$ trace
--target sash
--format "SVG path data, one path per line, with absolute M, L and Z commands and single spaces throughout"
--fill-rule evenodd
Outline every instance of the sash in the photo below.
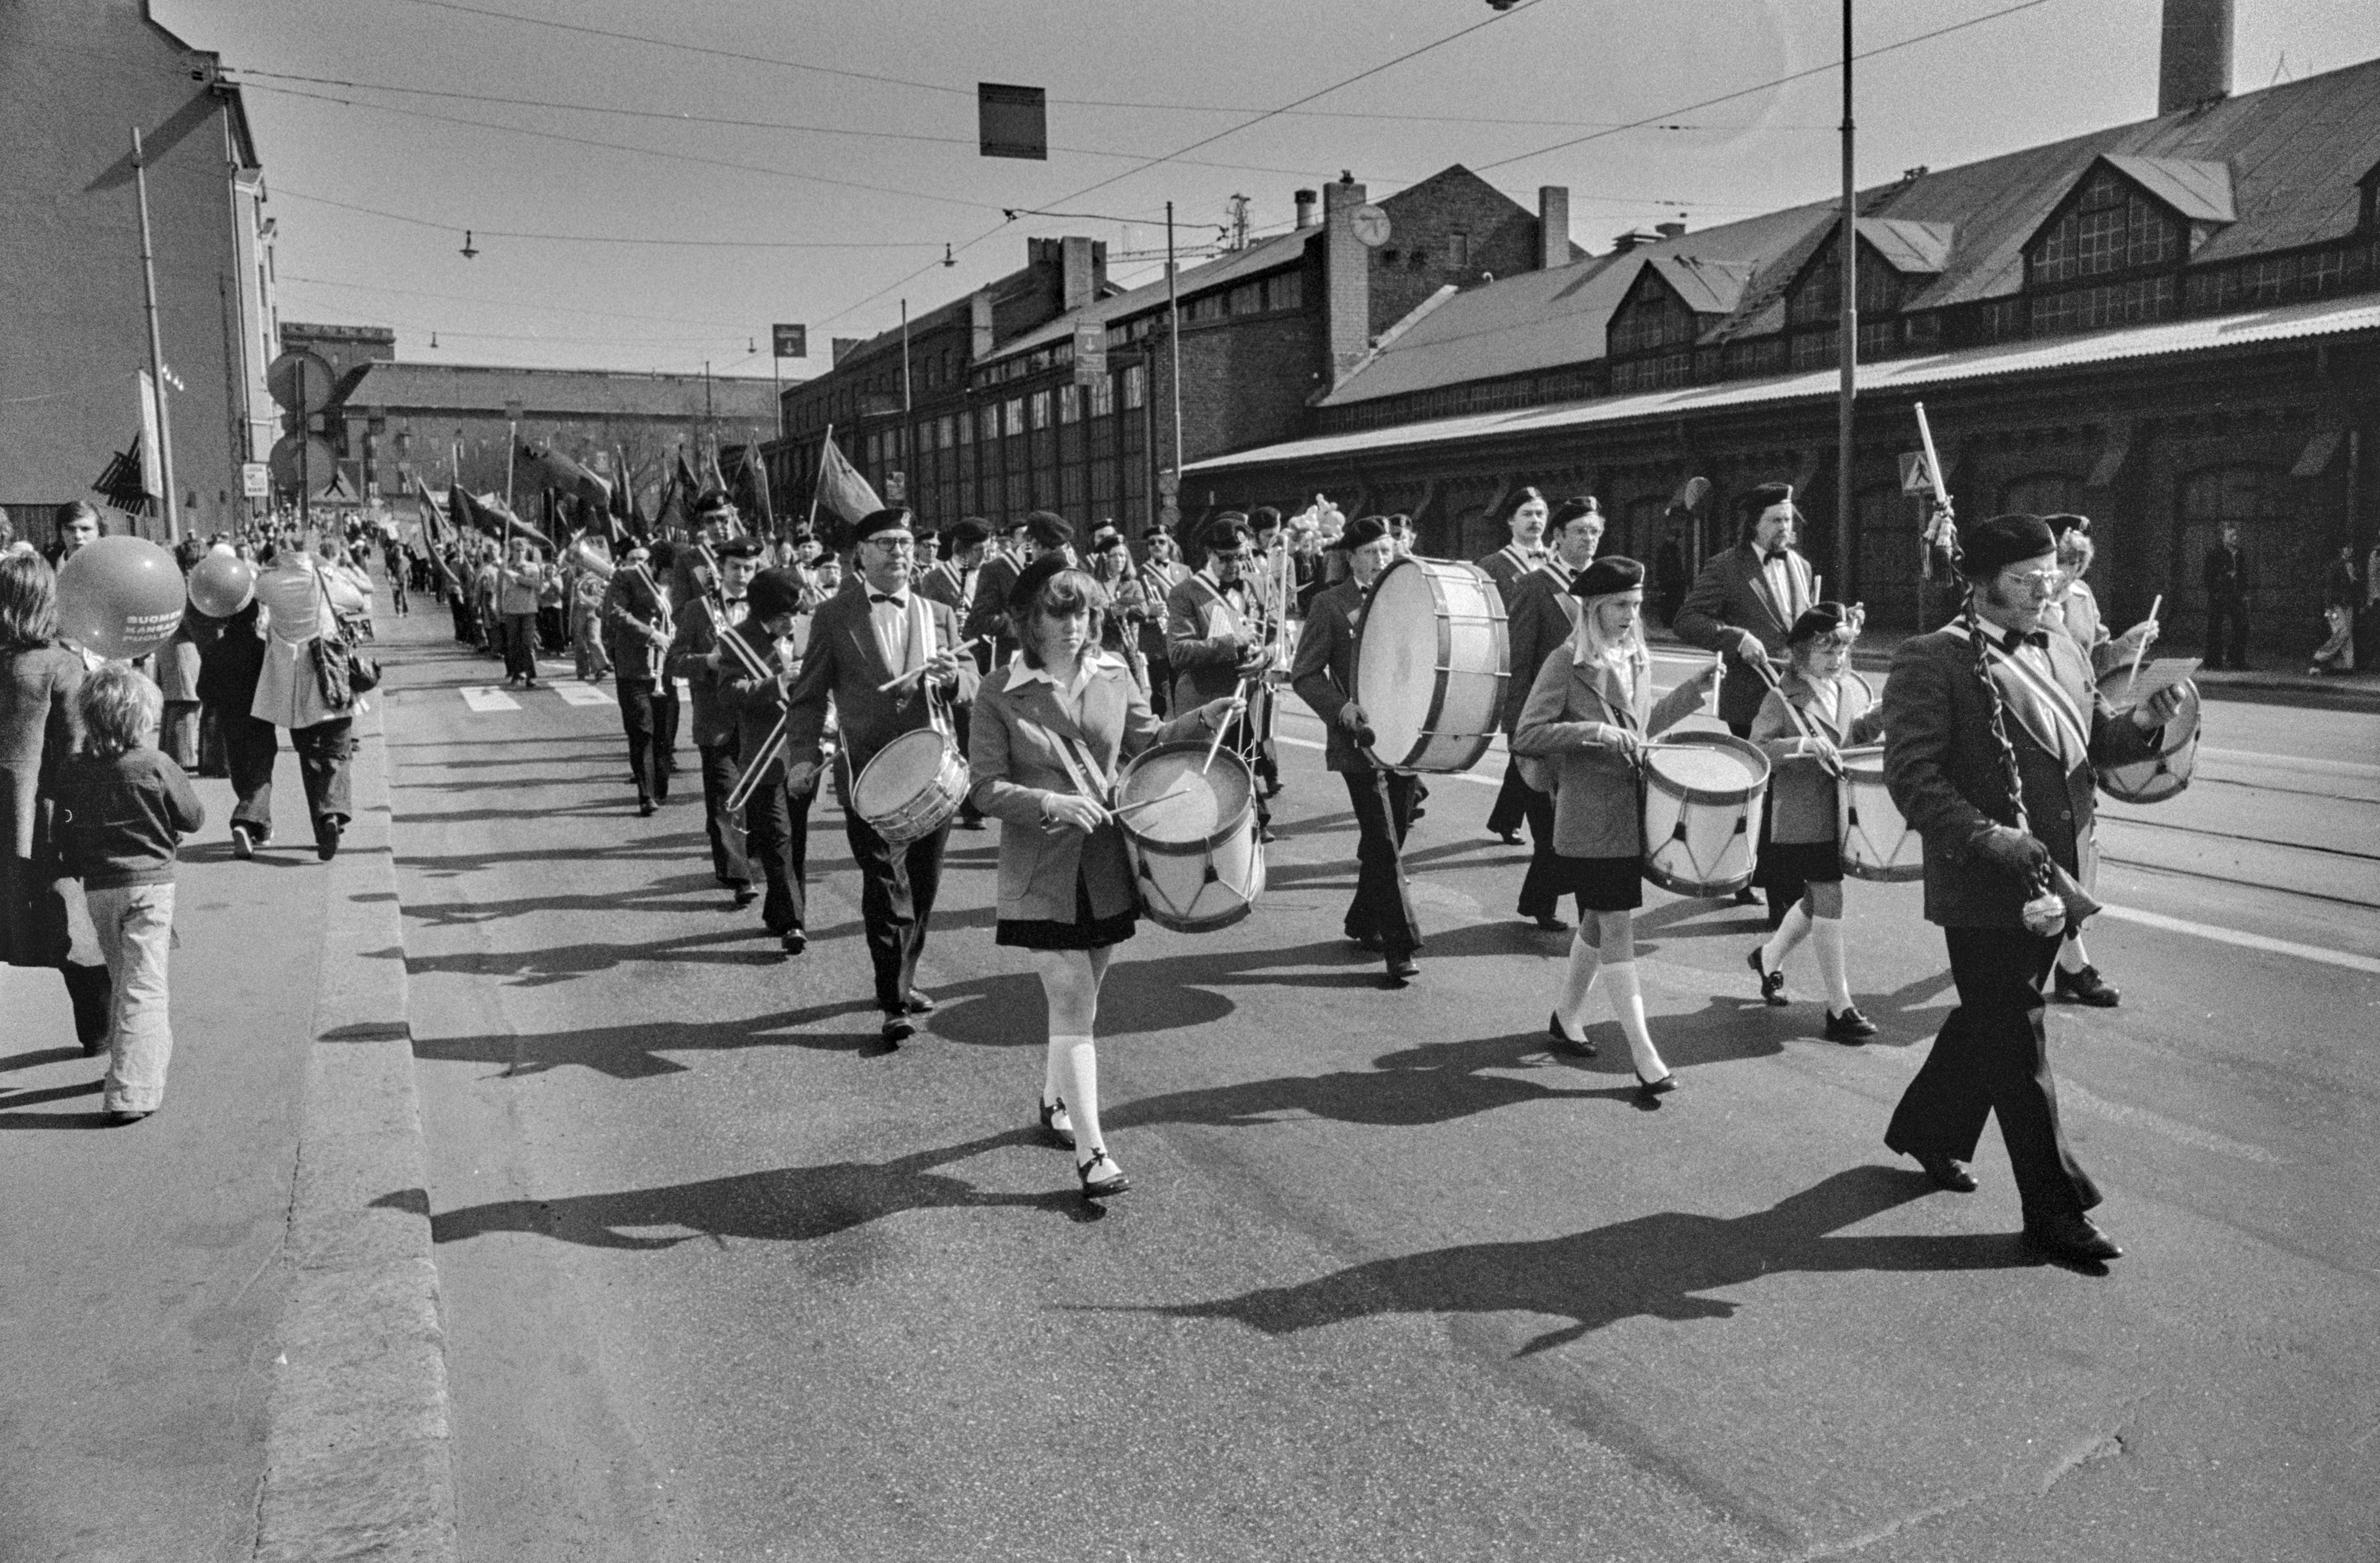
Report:
M 2058 756 L 2070 772 L 2089 763 L 2089 726 L 2071 696 L 2052 676 L 2005 648 L 1996 637 L 1985 637 L 1985 656 L 2007 703 L 2043 750 Z M 1970 639 L 1964 623 L 1956 621 L 1945 629 L 1963 641 Z
M 1247 615 L 1232 605 L 1218 584 L 1201 571 L 1189 576 L 1187 582 L 1205 594 L 1206 603 L 1201 611 L 1202 624 L 1208 639 L 1249 628 Z M 1224 617 L 1220 625 L 1216 616 L 1220 612 Z

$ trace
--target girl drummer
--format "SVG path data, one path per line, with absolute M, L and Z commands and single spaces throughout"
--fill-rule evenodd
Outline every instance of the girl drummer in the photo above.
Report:
M 1799 899 L 1786 913 L 1768 942 L 1746 957 L 1768 1005 L 1784 1006 L 1782 963 L 1806 936 L 1812 941 L 1828 995 L 1825 1036 L 1855 1046 L 1877 1032 L 1851 999 L 1842 921 L 1842 873 L 1838 829 L 1839 748 L 1875 741 L 1883 723 L 1866 683 L 1846 668 L 1862 623 L 1861 609 L 1825 600 L 1801 614 L 1788 633 L 1789 668 L 1771 688 L 1755 719 L 1749 738 L 1766 751 L 1775 766 L 1769 796 L 1769 838 L 1760 857 L 1762 872 L 1803 885 Z
M 1650 1040 L 1634 955 L 1633 911 L 1642 904 L 1642 820 L 1636 776 L 1645 740 L 1699 709 L 1717 677 L 1716 664 L 1704 667 L 1657 704 L 1652 698 L 1648 655 L 1640 627 L 1645 568 L 1634 559 L 1610 555 L 1580 570 L 1569 589 L 1582 602 L 1578 629 L 1536 675 L 1511 740 L 1514 752 L 1557 764 L 1552 884 L 1555 895 L 1574 894 L 1581 914 L 1569 956 L 1566 979 L 1549 1020 L 1549 1038 L 1560 1050 L 1591 1056 L 1582 1021 L 1590 991 L 1600 974 L 1626 1041 L 1641 1091 L 1647 1098 L 1674 1090 L 1677 1081 Z
M 1048 1043 L 1038 1118 L 1055 1143 L 1075 1151 L 1082 1193 L 1088 1199 L 1122 1193 L 1130 1183 L 1105 1146 L 1099 1125 L 1094 1031 L 1100 990 L 1115 944 L 1133 935 L 1137 910 L 1132 867 L 1121 829 L 1109 806 L 1121 764 L 1156 742 L 1210 736 L 1245 709 L 1236 698 L 1218 699 L 1160 725 L 1125 665 L 1099 650 L 1107 598 L 1101 586 L 1061 552 L 1046 555 L 1023 569 L 1007 597 L 1007 612 L 1020 650 L 1008 669 L 985 680 L 975 705 L 970 742 L 973 802 L 1002 822 L 995 943 L 1031 951 L 1048 1007 Z

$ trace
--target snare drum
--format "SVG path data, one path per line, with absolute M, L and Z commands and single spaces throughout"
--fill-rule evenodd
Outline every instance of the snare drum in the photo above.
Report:
M 1471 564 L 1408 557 L 1394 561 L 1381 573 L 1366 599 L 1356 634 L 1353 694 L 1374 733 L 1366 751 L 1378 764 L 1397 770 L 1448 774 L 1468 770 L 1484 755 L 1499 725 L 1511 665 L 1505 610 L 1493 579 Z
M 1924 876 L 1922 837 L 1907 822 L 1885 787 L 1881 744 L 1843 749 L 1838 752 L 1842 773 L 1838 784 L 1838 836 L 1842 868 L 1847 874 L 1864 880 L 1895 883 L 1917 881 Z
M 927 836 L 951 820 L 965 793 L 969 778 L 968 767 L 954 743 L 940 729 L 929 727 L 904 733 L 881 747 L 862 770 L 852 788 L 851 807 L 889 846 L 899 848 Z
M 2193 771 L 2199 738 L 2201 698 L 2195 682 L 2183 683 L 2183 702 L 2163 729 L 2159 752 L 2150 758 L 2122 765 L 2098 767 L 2096 774 L 2099 788 L 2117 800 L 2135 804 L 2154 803 L 2173 798 L 2188 787 Z
M 1152 921 L 1179 933 L 1217 931 L 1246 918 L 1265 886 L 1265 861 L 1255 812 L 1256 779 L 1245 762 L 1226 749 L 1217 751 L 1208 768 L 1207 743 L 1176 741 L 1149 748 L 1127 764 L 1118 782 L 1118 817 L 1132 856 L 1144 910 Z
M 1755 745 L 1724 733 L 1680 733 L 1646 747 L 1642 808 L 1645 878 L 1664 888 L 1687 897 L 1730 896 L 1751 883 L 1770 763 Z

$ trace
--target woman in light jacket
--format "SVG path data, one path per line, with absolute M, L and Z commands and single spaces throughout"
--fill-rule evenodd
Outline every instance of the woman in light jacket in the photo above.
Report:
M 1650 1040 L 1634 955 L 1633 911 L 1642 904 L 1642 824 L 1637 775 L 1645 741 L 1699 709 L 1717 675 L 1716 664 L 1706 666 L 1656 704 L 1652 700 L 1649 658 L 1640 629 L 1645 567 L 1626 556 L 1606 556 L 1577 573 L 1569 590 L 1582 601 L 1578 629 L 1536 674 L 1511 741 L 1513 753 L 1557 764 L 1552 888 L 1576 897 L 1581 914 L 1571 949 L 1565 983 L 1548 1022 L 1555 1047 L 1592 1056 L 1582 1016 L 1593 984 L 1603 976 L 1642 1091 L 1648 1097 L 1673 1090 L 1677 1082 Z
M 1104 1145 L 1099 1118 L 1094 1032 L 1099 992 L 1115 944 L 1133 935 L 1138 903 L 1126 844 L 1109 805 L 1122 764 L 1156 742 L 1209 735 L 1231 720 L 1242 702 L 1220 699 L 1160 726 L 1125 665 L 1099 650 L 1106 596 L 1097 581 L 1057 552 L 1026 568 L 1008 595 L 1007 611 L 1021 651 L 1008 667 L 985 680 L 976 701 L 971 731 L 972 799 L 981 812 L 1002 820 L 996 943 L 1031 951 L 1048 1005 L 1048 1035 L 1039 1122 L 1058 1143 L 1074 1151 L 1083 1194 L 1093 1199 L 1123 1192 L 1130 1184 Z
M 298 760 L 320 860 L 333 859 L 351 813 L 352 697 L 336 707 L 326 699 L 313 661 L 312 643 L 323 634 L 340 636 L 339 615 L 363 616 L 369 613 L 369 602 L 341 572 L 327 568 L 316 556 L 301 550 L 283 550 L 257 582 L 256 598 L 263 606 L 267 640 L 249 715 L 287 730 Z M 267 820 L 262 838 L 271 836 Z

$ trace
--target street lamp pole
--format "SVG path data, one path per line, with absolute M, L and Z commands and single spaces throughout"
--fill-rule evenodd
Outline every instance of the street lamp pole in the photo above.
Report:
M 1856 196 L 1854 160 L 1852 0 L 1842 0 L 1841 116 L 1841 210 L 1837 238 L 1840 276 L 1839 336 L 1840 375 L 1837 440 L 1836 521 L 1833 572 L 1840 597 L 1850 599 L 1854 590 L 1853 424 L 1858 349 Z
M 146 163 L 140 130 L 137 126 L 131 128 L 132 165 L 135 172 L 152 377 L 157 428 L 157 450 L 164 512 L 170 543 L 180 543 L 178 507 L 155 279 L 146 175 Z M 303 393 L 301 377 L 301 437 L 307 434 L 310 423 L 302 412 Z

